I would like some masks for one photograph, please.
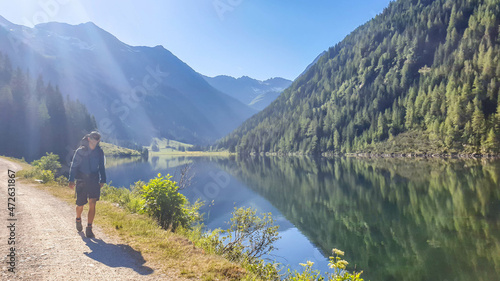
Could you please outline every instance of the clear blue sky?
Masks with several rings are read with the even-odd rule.
[[[77,24],[91,21],[129,45],[153,46],[162,45],[198,72],[207,76],[226,75],[240,77],[244,75],[263,80],[273,77],[296,78],[317,55],[340,41],[353,30],[379,13],[389,4],[390,0],[323,0],[319,1],[289,0],[145,0],[138,1],[122,0],[17,0],[0,2],[0,14],[11,22],[28,26],[42,22],[53,21]]]

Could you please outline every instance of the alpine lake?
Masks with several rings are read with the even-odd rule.
[[[204,223],[208,230],[227,227],[235,207],[255,208],[258,214],[271,212],[282,238],[275,242],[276,249],[265,257],[292,269],[302,270],[299,263],[314,262],[314,268],[328,273],[328,259],[334,247],[346,252],[344,257],[349,263],[348,270],[363,271],[363,280],[458,280],[500,280],[500,160],[423,158],[419,159],[393,158],[363,158],[253,157],[199,157],[153,156],[146,160],[127,158],[107,158],[107,177],[113,186],[127,188],[139,179],[146,182],[160,174],[171,174],[174,181],[179,181],[182,168],[189,164],[188,175],[193,177],[190,183],[182,192],[192,203],[198,198],[206,202],[201,211],[204,215]]]

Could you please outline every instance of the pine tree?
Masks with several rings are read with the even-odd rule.
[[[57,87],[46,86],[41,75],[33,82],[28,72],[24,72],[19,68],[13,70],[8,57],[0,53],[0,90],[0,131],[9,132],[9,137],[0,139],[0,154],[30,159],[39,158],[47,152],[57,152],[61,158],[66,156],[66,147],[73,147],[81,137],[81,131],[90,129],[87,123],[91,118],[85,107],[81,104],[73,110],[65,111],[69,107],[74,108],[71,101],[64,101]],[[74,136],[70,141],[66,136]],[[71,120],[71,123],[67,124],[65,120]],[[95,120],[92,128],[96,129]]]
[[[388,136],[396,141],[399,134],[411,131],[425,138],[428,132],[436,141],[458,150],[479,151],[482,145],[488,142],[491,129],[499,136],[500,130],[498,114],[500,65],[500,42],[498,38],[498,1],[407,0],[394,2],[375,20],[358,28],[341,42],[329,49],[326,55],[300,77],[273,103],[273,107],[254,116],[250,122],[256,126],[246,126],[237,130],[225,139],[226,143],[237,142],[244,135],[264,135],[265,131],[274,134],[264,141],[277,142],[284,135],[288,135],[287,142],[294,151],[307,149],[313,136],[318,136],[318,152],[333,150],[342,152],[362,149],[367,145],[386,141]],[[274,130],[278,123],[283,127],[281,131]],[[256,141],[252,146],[264,147]],[[298,130],[292,129],[297,123]],[[294,130],[293,136],[287,134]]]
[[[340,135],[337,129],[336,131],[335,129],[333,139],[333,143],[335,151],[340,151],[340,146],[341,142]]]
[[[484,143],[482,147],[482,152],[485,153],[498,153],[500,148],[500,142],[493,128],[491,128]]]
[[[500,137],[500,97],[498,100],[498,103],[496,111],[494,118],[494,123],[493,125],[498,136],[499,135]]]
[[[479,146],[482,138],[485,135],[486,131],[485,117],[480,107],[480,103],[478,98],[476,98],[474,102],[474,106],[475,108],[472,117],[472,121],[473,139],[472,143],[475,145]]]
[[[387,127],[386,121],[383,115],[384,114],[379,114],[377,125],[377,137],[379,140],[383,140],[384,139],[386,135]]]

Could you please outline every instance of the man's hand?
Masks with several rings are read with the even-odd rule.
[[[69,188],[74,189],[75,185],[75,182],[69,182]]]

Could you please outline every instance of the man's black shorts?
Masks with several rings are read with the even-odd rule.
[[[98,178],[92,177],[83,180],[78,179],[76,182],[76,205],[78,206],[82,206],[88,203],[88,199],[95,199],[99,200],[100,198],[100,191],[101,189]]]

